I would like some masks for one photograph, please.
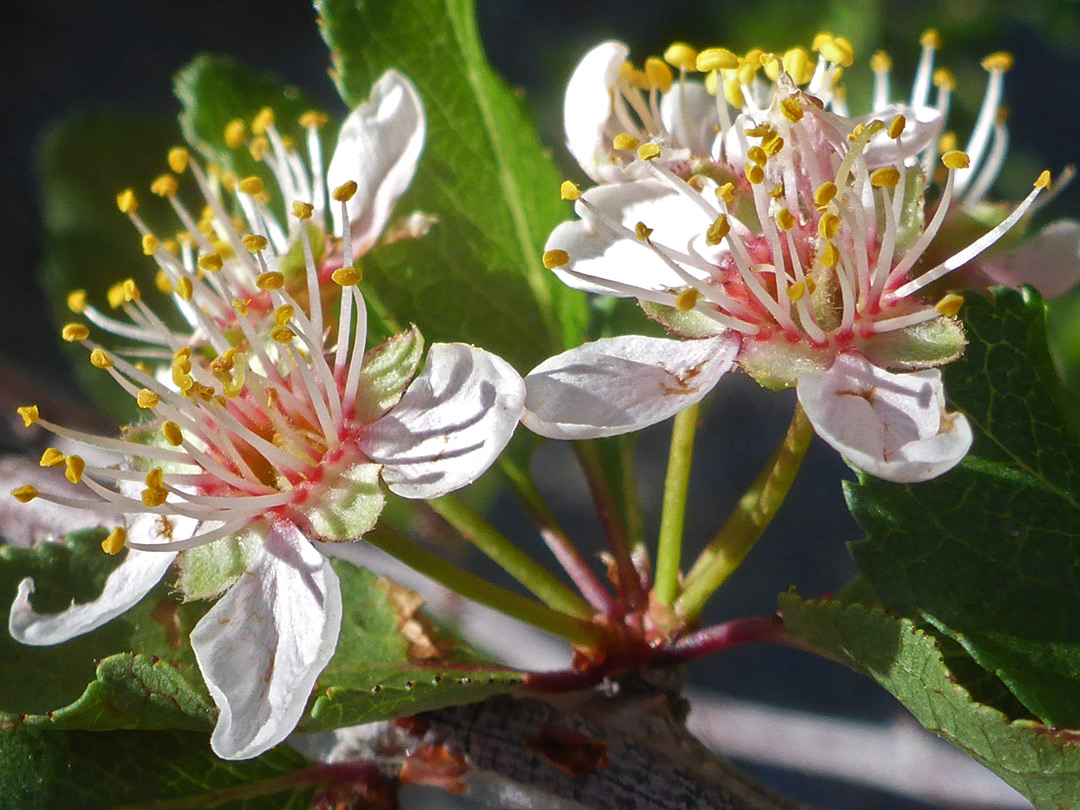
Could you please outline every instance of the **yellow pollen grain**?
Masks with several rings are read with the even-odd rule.
[[[652,228],[647,227],[644,223],[639,221],[635,227],[635,232],[636,236],[639,241],[647,241],[653,232]]]
[[[873,136],[887,128],[885,122],[879,119],[873,119],[867,126],[867,130],[870,136]]]
[[[658,90],[663,93],[667,93],[673,82],[673,75],[670,67],[661,59],[655,57],[651,57],[645,60],[644,68],[650,87]]]
[[[305,128],[311,128],[320,129],[328,122],[328,116],[320,111],[314,110],[304,111],[298,119],[299,124]]]
[[[275,310],[274,319],[277,324],[283,326],[287,325],[290,320],[292,320],[295,314],[295,309],[290,305],[282,305]]]
[[[748,181],[753,185],[758,185],[764,181],[764,171],[759,165],[747,162],[744,167],[744,173]]]
[[[834,199],[838,192],[837,186],[832,181],[827,181],[817,188],[814,197],[815,206],[820,210],[825,208]]]
[[[234,119],[226,125],[224,132],[224,139],[227,146],[232,149],[239,148],[244,142],[247,132],[247,127],[244,121],[240,119]]]
[[[178,192],[178,181],[174,175],[165,173],[161,175],[154,180],[150,187],[152,193],[160,197],[172,197]]]
[[[638,140],[628,133],[621,133],[613,139],[613,145],[614,149],[622,151],[636,150],[640,143]]]
[[[953,293],[949,293],[939,300],[935,306],[935,310],[940,314],[947,317],[956,317],[964,302],[963,296]]]
[[[265,249],[268,245],[268,240],[263,236],[256,234],[248,234],[243,237],[241,241],[246,249],[252,253],[256,253]]]
[[[677,42],[670,45],[664,52],[663,59],[673,66],[681,70],[692,71],[696,69],[696,64],[698,53],[694,48],[685,43]]]
[[[729,234],[731,227],[727,215],[721,213],[706,231],[706,243],[710,246],[716,246]]]
[[[875,73],[888,72],[892,66],[892,61],[887,52],[880,50],[871,56],[870,63],[871,68]]]
[[[796,98],[788,97],[781,100],[780,105],[782,113],[787,119],[793,123],[800,121],[804,114],[801,105]]]
[[[141,299],[141,294],[133,279],[129,278],[120,283],[122,288],[125,302],[129,303]]]
[[[70,455],[65,460],[65,476],[70,483],[75,484],[79,483],[85,468],[85,462],[83,458],[77,455]]]
[[[121,213],[128,214],[134,213],[138,207],[137,199],[132,189],[129,188],[122,191],[117,195],[117,206]]]
[[[580,188],[570,180],[565,180],[560,187],[560,197],[564,200],[575,201],[580,198],[581,194]]]
[[[334,189],[332,193],[332,198],[338,202],[349,202],[358,190],[357,182],[350,180]]]
[[[176,294],[184,301],[190,301],[193,295],[193,284],[189,277],[182,277],[178,279],[175,288]]]
[[[168,494],[166,490],[162,489],[152,489],[148,488],[141,491],[141,501],[147,507],[151,508],[161,506],[166,502]]]
[[[888,136],[892,139],[899,139],[904,131],[906,124],[906,119],[902,114],[898,114],[893,119],[889,125],[888,130]]]
[[[181,174],[186,170],[189,159],[189,153],[187,149],[183,147],[175,147],[170,149],[167,155],[167,162],[171,170],[177,174]]]
[[[686,312],[693,310],[699,299],[699,292],[694,288],[688,288],[679,293],[676,299],[676,307],[679,311]]]
[[[33,500],[39,496],[39,491],[33,485],[27,484],[11,490],[11,495],[18,501],[25,504]]]
[[[661,148],[658,144],[652,143],[647,143],[640,146],[637,151],[637,157],[641,160],[647,161],[652,160],[660,156],[661,152]]]
[[[80,314],[85,310],[87,294],[85,290],[79,289],[70,292],[67,297],[66,302],[68,307],[73,313]]]
[[[781,208],[776,215],[776,220],[777,224],[782,230],[787,231],[791,230],[796,224],[796,220],[791,211],[786,208]]]
[[[89,337],[89,329],[84,324],[76,323],[69,323],[64,326],[61,331],[61,335],[64,341],[69,342],[76,342],[84,340]]]
[[[292,212],[294,217],[303,220],[312,219],[314,209],[313,205],[309,203],[298,201],[294,201],[292,205]]]
[[[797,85],[803,85],[810,81],[813,76],[815,66],[808,54],[803,48],[792,48],[783,55],[782,62],[785,71],[790,75]]]
[[[121,527],[115,527],[101,543],[102,550],[108,555],[113,556],[119,553],[125,546],[127,537],[125,529]]]
[[[125,295],[122,282],[109,286],[106,292],[106,299],[111,309],[116,309],[122,306],[125,301]]]
[[[819,219],[818,227],[818,231],[820,235],[826,239],[832,239],[836,237],[841,223],[840,217],[832,213],[827,213]]]
[[[178,447],[182,445],[183,441],[183,434],[181,428],[175,422],[169,421],[165,421],[161,427],[162,433],[167,442],[174,447]]]
[[[17,408],[17,412],[22,419],[23,419],[24,427],[30,427],[38,421],[39,417],[39,411],[38,406],[34,405],[28,406],[21,406]]]
[[[155,287],[161,292],[167,295],[174,293],[174,289],[172,284],[164,270],[159,270],[155,277]]]
[[[44,467],[53,467],[64,463],[66,457],[64,453],[57,449],[49,447],[44,451],[39,461],[39,466]]]
[[[733,183],[728,182],[717,187],[715,195],[726,203],[730,203],[734,199],[735,187]]]
[[[362,273],[357,267],[343,267],[334,271],[331,275],[332,281],[342,287],[350,287],[358,285],[362,279]]]
[[[279,290],[283,288],[285,284],[285,279],[283,274],[275,271],[269,271],[261,274],[256,278],[256,285],[259,289],[264,291]]]
[[[708,48],[698,54],[695,61],[695,68],[702,73],[714,70],[731,70],[737,68],[739,63],[738,57],[729,50],[721,48]]]
[[[923,47],[936,50],[942,48],[942,40],[938,31],[934,28],[930,28],[923,32],[920,38],[920,43]]]
[[[778,184],[769,190],[768,194],[772,199],[779,200],[784,196],[784,188],[782,184]]]
[[[296,336],[292,330],[285,326],[275,325],[270,331],[270,337],[275,341],[284,344],[290,344]]]
[[[764,149],[759,146],[752,146],[747,151],[747,156],[751,161],[759,166],[765,167],[768,157]]]
[[[964,152],[960,150],[952,150],[945,152],[942,156],[941,161],[948,169],[953,170],[965,169],[969,167],[970,163],[969,156]]]
[[[805,281],[800,280],[787,288],[786,293],[789,299],[794,302],[801,300],[805,295],[807,290]]]
[[[1044,170],[1037,179],[1034,184],[1035,188],[1050,190],[1052,183],[1051,175],[1048,170]]]
[[[765,152],[767,156],[772,157],[779,153],[782,149],[784,145],[784,139],[775,131],[771,131],[762,137],[761,147]]]
[[[136,400],[139,407],[145,409],[151,409],[157,406],[160,401],[159,395],[149,389],[143,388],[137,393]]]
[[[842,37],[835,37],[823,43],[819,52],[828,61],[846,67],[850,67],[854,61],[854,52],[851,43],[846,39]]]
[[[273,110],[269,107],[264,107],[257,113],[252,122],[251,127],[252,132],[256,135],[264,135],[267,129],[274,124],[275,118]]]
[[[569,255],[565,250],[557,249],[545,251],[542,256],[542,263],[545,268],[549,270],[564,266],[569,263],[570,259]]]
[[[821,265],[827,269],[832,269],[836,267],[839,261],[839,253],[835,245],[831,242],[826,242],[825,246],[821,254]]]
[[[1009,52],[1003,51],[998,51],[987,56],[982,60],[981,64],[984,69],[991,72],[1007,72],[1013,66],[1014,60],[1013,56]]]
[[[150,470],[145,477],[146,487],[157,490],[163,489],[163,469],[160,467],[155,467]]]
[[[956,82],[952,72],[946,68],[939,68],[934,71],[932,79],[934,86],[942,89],[946,91],[951,92],[956,89]]]
[[[883,188],[893,188],[898,184],[900,177],[900,172],[894,167],[882,167],[871,172],[870,177],[871,183],[874,187]]]
[[[209,253],[199,257],[197,261],[197,267],[201,270],[209,272],[215,272],[221,270],[223,263],[222,256],[218,253]]]
[[[262,161],[270,150],[270,142],[266,137],[261,135],[253,138],[249,146],[249,152],[253,159],[257,161]]]
[[[106,352],[100,348],[94,348],[90,355],[90,363],[96,368],[104,370],[109,368],[114,364]]]
[[[142,237],[141,244],[144,255],[152,256],[160,246],[159,240],[152,234],[147,234]]]
[[[244,193],[252,196],[260,194],[265,190],[265,186],[261,178],[254,176],[249,176],[239,181],[237,186],[240,191]]]
[[[240,316],[246,316],[250,299],[233,298],[232,302],[231,302],[234,309]]]

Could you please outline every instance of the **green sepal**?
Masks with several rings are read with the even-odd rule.
[[[958,320],[942,317],[903,329],[879,334],[866,341],[861,352],[876,366],[889,369],[916,370],[936,367],[954,361],[962,355],[966,344],[964,329]]]
[[[714,320],[696,310],[685,311],[652,302],[640,301],[641,307],[648,317],[659,323],[670,332],[686,338],[704,338],[718,336],[728,331]]]
[[[237,580],[247,568],[264,539],[257,529],[252,528],[240,536],[228,537],[187,550],[178,556],[179,574],[176,585],[186,600],[211,599],[220,595]]]
[[[415,325],[408,330],[392,337],[369,350],[364,356],[356,402],[356,416],[360,422],[371,423],[383,415],[400,399],[413,377],[419,365],[424,350],[424,339]]]
[[[385,504],[385,496],[380,488],[378,476],[382,466],[369,462],[357,462],[341,469],[331,468],[326,471],[326,477],[319,487],[319,495],[302,504],[298,508],[310,522],[312,530],[319,539],[334,542],[343,542],[357,539],[373,527]]]
[[[828,369],[832,361],[832,353],[814,349],[806,344],[769,341],[756,341],[751,338],[743,341],[738,361],[743,370],[752,377],[763,387],[770,390],[781,390],[794,386],[800,376],[806,373],[820,372]]]

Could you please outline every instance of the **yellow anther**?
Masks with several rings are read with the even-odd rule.
[[[66,342],[76,342],[84,340],[89,337],[89,330],[84,324],[76,323],[69,323],[62,328],[61,335]]]
[[[193,284],[189,277],[184,276],[179,278],[175,286],[175,291],[181,300],[186,301],[190,301],[193,295]]]
[[[872,186],[880,188],[893,188],[898,184],[900,177],[900,172],[894,167],[882,167],[871,172],[870,177]]]
[[[838,192],[837,186],[832,181],[827,181],[819,186],[815,192],[814,197],[815,207],[823,211],[836,196]]]
[[[942,40],[939,33],[936,29],[931,28],[924,31],[920,38],[920,44],[925,48],[936,50],[942,48]]]
[[[579,187],[571,181],[567,180],[560,185],[560,197],[564,200],[575,201],[581,197],[581,191]]]
[[[362,279],[362,273],[357,267],[343,267],[334,271],[331,276],[332,281],[342,287],[350,287],[358,285]]]
[[[117,205],[121,213],[128,214],[134,213],[138,207],[137,199],[132,189],[129,188],[124,190],[117,195]]]
[[[122,306],[125,302],[125,294],[122,282],[111,285],[106,292],[106,299],[111,309],[116,309]]]
[[[645,60],[644,70],[650,86],[665,94],[670,88],[673,81],[673,75],[670,67],[661,59],[655,57],[651,57]]]
[[[298,201],[294,201],[292,205],[292,212],[295,217],[302,220],[307,220],[312,218],[314,209],[313,205],[309,203]]]
[[[1006,72],[1011,68],[1014,62],[1014,58],[1009,52],[1003,51],[999,51],[989,55],[983,59],[981,63],[983,68],[988,71],[995,72],[995,71]]]
[[[698,290],[694,288],[688,288],[679,293],[676,299],[676,308],[682,312],[686,312],[695,308],[700,296]]]
[[[186,393],[187,396],[196,396],[205,401],[209,402],[215,397],[215,390],[210,386],[195,382]]]
[[[787,296],[792,302],[796,302],[802,299],[805,295],[807,291],[807,286],[805,282],[801,280],[787,287],[786,292]]]
[[[768,195],[775,200],[780,200],[784,195],[784,188],[782,184],[778,184],[768,191]]]
[[[759,146],[752,146],[747,151],[747,157],[753,162],[760,166],[764,167],[767,163],[768,157],[764,149]]]
[[[256,234],[249,234],[244,236],[241,240],[244,246],[249,252],[256,253],[265,249],[268,245],[268,240],[263,236]]]
[[[734,199],[735,191],[734,183],[728,182],[717,187],[715,193],[717,197],[726,203],[730,203]]]
[[[777,55],[772,53],[766,53],[761,56],[760,60],[767,78],[775,82],[778,79],[783,65],[781,58]]]
[[[233,298],[232,302],[231,302],[234,309],[240,316],[246,316],[250,302],[250,299]]]
[[[236,348],[230,348],[225,352],[212,360],[209,365],[211,370],[218,374],[230,373],[234,366],[234,360],[236,353]]]
[[[1052,183],[1051,175],[1048,170],[1044,170],[1037,179],[1034,184],[1035,188],[1050,190]]]
[[[262,179],[256,176],[249,176],[239,181],[238,186],[239,190],[244,193],[253,196],[263,193],[266,189]]]
[[[858,123],[847,136],[848,141],[853,143],[861,137],[866,130],[866,125],[862,123]]]
[[[271,388],[267,390],[266,403],[266,407],[272,409],[276,406],[279,398],[279,394],[276,388]]]
[[[163,249],[167,251],[171,255],[179,257],[180,252],[180,245],[178,241],[174,239],[167,239],[162,244]]]
[[[274,271],[270,271],[260,274],[256,279],[256,285],[260,290],[269,291],[282,289],[285,284],[285,279],[282,273]]]
[[[777,224],[783,231],[790,231],[796,224],[796,220],[791,211],[786,208],[782,208],[777,212],[776,219]]]
[[[642,222],[638,222],[635,227],[635,232],[636,236],[639,241],[647,241],[653,232],[653,229],[648,227]]]
[[[161,467],[152,468],[146,475],[145,480],[146,486],[151,489],[159,490],[163,489],[163,479],[164,473]]]
[[[542,263],[545,268],[551,270],[568,264],[570,260],[569,254],[565,250],[555,249],[546,251],[542,256]]]
[[[281,326],[287,325],[290,320],[292,320],[295,314],[295,310],[293,306],[289,305],[282,305],[275,310],[274,317],[275,322]]]
[[[147,234],[142,237],[141,244],[144,255],[152,256],[160,246],[159,240],[152,234]]]
[[[150,187],[153,194],[160,197],[172,197],[178,192],[178,181],[174,175],[165,173],[161,175],[154,180]]]
[[[800,121],[804,114],[801,104],[796,98],[788,97],[781,100],[780,105],[782,113],[787,119],[793,123]]]
[[[148,488],[141,491],[141,500],[144,505],[151,508],[163,505],[166,501],[169,493],[163,489],[154,489]]]
[[[616,150],[627,151],[637,149],[640,143],[639,140],[626,133],[622,133],[613,138],[613,146]]]
[[[664,60],[673,66],[682,70],[691,71],[696,69],[696,63],[698,52],[692,47],[685,43],[677,42],[669,46],[665,51],[663,56]]]
[[[52,447],[45,449],[38,464],[42,467],[53,467],[64,463],[66,457],[64,453],[57,449]]]
[[[888,128],[888,136],[892,139],[898,139],[902,134],[906,126],[906,119],[902,114],[898,114],[892,120]]]
[[[224,139],[227,146],[232,149],[239,148],[244,142],[247,132],[247,127],[244,121],[240,119],[234,119],[226,125],[224,132]]]
[[[218,253],[209,253],[199,257],[197,261],[197,267],[201,270],[209,272],[213,272],[221,270],[223,263],[222,256]]]
[[[169,444],[175,447],[181,446],[183,442],[183,434],[180,427],[174,422],[167,421],[162,424],[161,430],[164,437]]]
[[[944,153],[941,158],[942,162],[948,169],[953,170],[965,169],[969,167],[970,163],[969,156],[964,152],[960,150],[952,150]]]
[[[729,70],[737,68],[739,63],[738,57],[729,50],[721,48],[708,48],[698,54],[695,61],[695,66],[698,71],[705,72],[716,70]]]
[[[328,115],[316,110],[309,110],[302,113],[298,120],[302,127],[320,129],[328,122]]]
[[[852,66],[854,60],[854,52],[850,42],[846,39],[842,37],[835,37],[823,42],[819,51],[824,58],[828,61],[846,67]]]
[[[271,147],[268,138],[260,135],[253,138],[249,146],[249,152],[254,160],[258,161],[262,161],[270,151]]]
[[[725,100],[734,108],[740,109],[746,106],[746,101],[742,89],[741,83],[737,77],[732,77],[723,79],[722,86]]]
[[[813,76],[815,67],[807,52],[802,48],[793,48],[785,53],[782,58],[782,63],[785,70],[792,78],[797,85],[803,85],[810,81]]]
[[[170,149],[167,155],[167,162],[171,170],[177,174],[181,174],[186,170],[189,159],[189,153],[187,149],[183,147],[175,147]]]
[[[157,406],[160,401],[159,395],[149,389],[143,388],[137,393],[136,400],[139,407],[145,409],[151,409]]]
[[[731,227],[728,218],[725,214],[721,214],[717,218],[706,231],[706,243],[710,246],[716,246],[729,234]]]
[[[252,122],[251,126],[252,132],[256,135],[264,135],[267,129],[274,124],[275,118],[273,110],[269,107],[264,107],[257,113]]]
[[[164,294],[169,295],[173,293],[174,289],[172,284],[164,270],[159,270],[155,277],[155,285],[158,290]]]
[[[112,360],[105,351],[100,348],[94,348],[90,355],[90,363],[96,368],[104,370],[110,368],[113,364]]]
[[[835,238],[839,230],[841,223],[840,217],[832,213],[827,213],[818,221],[818,231],[820,235],[826,239],[831,239]]]
[[[832,40],[832,35],[826,32],[820,32],[813,38],[811,49],[815,52],[819,52],[824,45]]]
[[[38,421],[39,417],[39,411],[37,405],[32,405],[30,406],[22,406],[17,408],[17,412],[23,420],[24,427],[30,427]]]
[[[833,242],[826,242],[820,256],[822,266],[828,269],[832,269],[836,267],[839,261],[839,253]]]
[[[292,330],[285,326],[275,325],[270,331],[270,337],[277,342],[284,344],[290,344],[296,336]]]
[[[85,309],[87,296],[85,290],[72,290],[67,297],[67,305],[70,310],[77,314],[81,314]]]
[[[141,294],[133,279],[129,278],[120,283],[122,288],[125,302],[129,303],[141,299]]]
[[[70,455],[65,460],[65,476],[70,483],[75,484],[79,483],[85,468],[85,462],[83,458],[77,455]]]
[[[768,157],[772,157],[779,153],[782,149],[784,145],[784,140],[777,131],[771,130],[762,136],[761,147]]]
[[[25,504],[33,500],[39,496],[39,491],[32,485],[27,484],[11,490],[11,495],[18,501]]]
[[[119,553],[125,546],[127,537],[125,529],[121,527],[115,527],[101,543],[101,548],[106,554],[115,555]]]
[[[749,162],[744,165],[744,173],[747,179],[751,184],[756,185],[762,183],[764,180],[764,171],[759,165]]]
[[[956,136],[953,132],[946,132],[941,137],[938,144],[939,150],[942,154],[956,150],[958,143]]]
[[[711,71],[705,74],[705,86],[708,93],[713,96],[716,96],[718,91],[718,78],[719,74],[715,71]]]
[[[660,156],[661,152],[661,147],[655,143],[646,143],[638,147],[637,154],[638,159],[647,161],[652,160]]]
[[[356,182],[351,180],[334,189],[332,193],[332,198],[338,202],[348,202],[356,194],[358,187]]]
[[[940,314],[947,317],[956,317],[964,302],[963,296],[955,293],[949,293],[939,300],[935,306],[935,310]]]
[[[874,72],[888,72],[892,67],[892,61],[890,56],[883,50],[879,50],[870,58],[870,66]]]
[[[937,87],[950,92],[956,89],[956,81],[951,71],[946,68],[937,68],[933,74],[933,84]]]
[[[871,137],[887,128],[885,122],[879,119],[874,119],[867,125],[866,129]]]
[[[753,82],[757,72],[761,65],[761,59],[763,52],[759,49],[751,50],[733,74],[741,85],[748,85]]]

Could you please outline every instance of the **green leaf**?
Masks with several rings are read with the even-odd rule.
[[[970,345],[961,359],[945,368],[945,387],[952,407],[965,411],[976,432],[970,455],[951,473],[928,483],[901,486],[867,478],[847,488],[849,506],[868,537],[850,548],[858,566],[886,607],[914,618],[923,617],[958,640],[984,668],[997,674],[1033,714],[1056,726],[1080,728],[1080,518],[1080,450],[1060,404],[1063,390],[1046,345],[1043,304],[1035,292],[998,291],[991,300],[969,295],[963,311]]]
[[[201,680],[194,658],[185,638],[207,607],[204,603],[179,604],[162,585],[132,609],[97,630],[59,646],[37,647],[20,644],[7,635],[6,620],[0,636],[0,722],[20,721],[27,724],[66,729],[167,728],[206,729],[217,714]],[[66,542],[42,543],[31,549],[0,545],[0,611],[11,605],[19,582],[25,577],[33,577],[36,587],[31,602],[39,612],[59,612],[74,599],[81,603],[99,596],[104,579],[117,562],[100,551],[101,531],[87,531],[71,535]]]
[[[413,622],[407,629],[412,639],[418,631],[441,649],[446,642],[445,634],[436,639],[435,628],[415,613],[418,603],[405,591],[370,572],[335,559],[333,565],[341,580],[344,615],[337,651],[317,682],[314,705],[301,725],[302,731],[315,731],[405,716],[441,707],[477,701],[496,694],[508,692],[521,683],[521,673],[487,665],[476,653],[458,643],[439,663],[417,659],[401,629],[404,622]]]
[[[53,810],[64,807],[86,810],[115,810],[118,806],[170,800],[169,808],[211,807],[210,797],[217,798],[211,805],[222,810],[305,810],[310,807],[319,787],[305,784],[293,775],[309,765],[301,755],[284,745],[252,760],[222,761],[210,751],[206,734],[187,732],[48,732],[23,726],[0,730],[0,810]]]
[[[871,677],[899,699],[924,726],[960,747],[1026,796],[1040,810],[1075,810],[1080,804],[1080,732],[1056,729],[1028,719],[1011,719],[996,708],[976,702],[944,658],[940,641],[910,620],[858,605],[804,601],[794,594],[782,594],[779,600],[787,634],[848,666]]]
[[[365,279],[398,321],[416,323],[429,341],[467,341],[497,352],[523,372],[565,346],[580,344],[586,321],[584,298],[543,269],[540,258],[548,233],[571,212],[559,199],[559,176],[543,149],[519,97],[493,72],[482,52],[471,0],[317,0],[323,34],[331,50],[338,88],[350,107],[366,99],[374,82],[388,68],[399,68],[415,83],[425,105],[427,140],[416,176],[397,213],[418,209],[436,215],[440,221],[424,239],[394,243],[365,258]]]

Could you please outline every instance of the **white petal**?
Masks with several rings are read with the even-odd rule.
[[[674,146],[687,148],[693,157],[702,158],[709,157],[717,136],[719,121],[715,99],[700,82],[685,81],[674,83],[660,101],[661,119],[665,130],[671,134]]]
[[[300,719],[317,678],[333,655],[340,628],[342,608],[339,582],[329,563],[291,522],[274,521],[259,554],[252,561],[248,569],[191,631],[191,644],[210,693],[221,713],[210,740],[213,751],[223,759],[247,759],[257,756],[288,737]]]
[[[595,211],[578,201],[577,212],[582,219],[560,224],[548,238],[545,250],[565,250],[570,257],[570,264],[554,271],[564,283],[574,288],[601,294],[627,296],[624,286],[646,291],[685,287],[687,283],[646,245],[635,238],[616,234],[603,220],[619,223],[632,232],[640,221],[653,230],[651,238],[657,244],[667,246],[684,254],[693,238],[706,230],[713,222],[700,207],[667,185],[652,179],[592,188],[582,196]],[[568,270],[587,275],[599,281],[583,279]],[[603,280],[615,282],[615,288],[604,286]],[[696,277],[706,276],[701,270],[692,270]]]
[[[176,555],[168,552],[145,552],[129,549],[124,560],[107,578],[101,595],[92,602],[72,605],[59,614],[38,614],[32,608],[29,598],[34,589],[33,580],[28,578],[21,580],[9,617],[8,629],[12,638],[24,644],[38,646],[58,644],[97,629],[137,604],[163,577]]]
[[[391,70],[383,74],[374,86],[369,100],[359,105],[344,122],[327,174],[328,185],[331,190],[351,180],[357,182],[359,189],[347,205],[355,256],[366,252],[376,240],[386,224],[393,206],[412,180],[423,145],[425,130],[424,111],[418,94],[411,82],[397,71]],[[335,234],[341,234],[343,226],[341,204],[330,201]]]
[[[901,483],[925,481],[947,472],[965,456],[972,442],[972,429],[962,413],[946,413],[941,374],[937,369],[898,374],[875,367],[860,354],[843,354],[827,372],[804,374],[797,380],[798,397],[817,433],[853,465],[878,478]]]
[[[1060,220],[1046,226],[1011,254],[982,263],[981,268],[994,283],[1015,287],[1025,284],[1033,286],[1048,300],[1065,294],[1080,282],[1080,223],[1072,220]]]
[[[898,153],[896,141],[888,136],[887,130],[880,132],[871,139],[864,154],[867,167],[871,170],[879,167],[896,165],[898,154],[910,163],[910,159],[919,155],[932,144],[936,143],[944,124],[944,117],[936,108],[927,106],[913,107],[903,104],[892,104],[884,109],[851,119],[848,125],[868,124],[873,120],[881,120],[888,126],[897,114],[903,115],[906,122],[900,138],[900,149]]]
[[[542,363],[526,376],[526,408],[521,421],[531,430],[543,436],[559,439],[585,439],[627,433],[661,421],[702,399],[731,367],[740,343],[736,336],[730,334],[715,338],[680,341],[639,336],[626,336],[599,340],[565,352]]]
[[[383,478],[391,490],[402,497],[425,499],[438,497],[468,484],[487,469],[507,444],[520,418],[524,400],[524,384],[515,370],[501,358],[467,344],[433,344],[422,372],[388,414],[367,428],[359,447],[370,459],[384,464]]]
[[[613,116],[611,95],[619,77],[619,71],[628,54],[628,48],[621,43],[612,41],[603,43],[589,51],[576,68],[567,86],[564,104],[564,126],[568,149],[588,176],[598,182],[602,180],[602,167],[610,171],[612,164],[608,146],[612,137],[610,126]]]

